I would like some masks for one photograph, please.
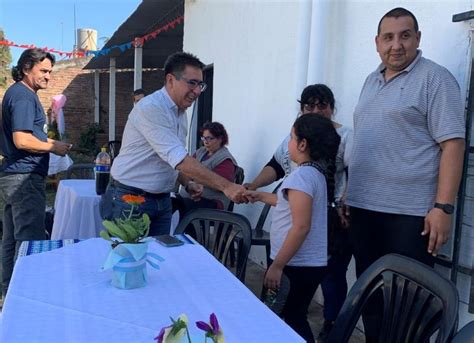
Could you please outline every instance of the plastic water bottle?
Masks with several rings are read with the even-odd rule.
[[[96,194],[101,195],[105,193],[107,186],[109,182],[110,174],[111,159],[110,155],[106,151],[106,147],[102,147],[100,152],[97,156],[95,162],[95,167],[96,189]]]
[[[285,304],[291,286],[289,278],[283,273],[280,281],[280,285],[279,289],[275,290],[267,289],[264,302],[273,312],[279,315],[281,314]]]

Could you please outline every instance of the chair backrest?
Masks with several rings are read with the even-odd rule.
[[[231,212],[213,209],[196,209],[187,213],[179,223],[174,234],[188,233],[193,237],[224,265],[228,267],[233,258],[228,255],[237,253],[235,270],[235,274],[243,283],[245,278],[245,269],[251,245],[251,227],[249,221],[243,215]]]
[[[113,141],[109,141],[108,144],[108,149],[110,156],[112,160],[118,155],[121,147],[121,141],[119,140],[115,140]]]
[[[258,219],[255,229],[257,237],[258,236],[263,234],[263,228],[267,218],[269,212],[271,208],[271,205],[267,204],[265,204]],[[276,194],[282,183],[281,181],[273,190],[272,193]]]
[[[234,182],[237,184],[241,185],[243,182],[245,177],[243,168],[236,166],[235,171],[235,175]],[[228,205],[226,210],[230,212],[232,212],[234,207],[234,202],[232,201],[230,201]]]
[[[69,167],[66,172],[66,179],[93,179],[95,178],[94,171],[95,164],[91,163],[82,163],[78,164],[74,164]]]
[[[455,334],[451,343],[473,343],[474,341],[474,321],[472,321],[467,324]]]
[[[395,254],[390,254],[382,257],[370,266],[359,278],[350,291],[331,331],[328,342],[344,343],[348,341],[367,302],[376,294],[382,293],[383,300],[382,325],[378,342],[430,342],[430,337],[437,333],[436,342],[449,342],[457,328],[459,296],[455,285],[432,268],[410,258]]]

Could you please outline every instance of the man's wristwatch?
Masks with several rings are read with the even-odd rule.
[[[434,208],[436,208],[441,209],[444,213],[449,214],[453,214],[454,212],[455,207],[453,205],[449,204],[434,203]]]

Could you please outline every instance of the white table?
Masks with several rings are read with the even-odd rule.
[[[60,181],[55,200],[55,213],[51,239],[55,240],[70,239],[85,239],[99,236],[100,231],[104,229],[99,211],[100,196],[95,193],[95,180],[82,180],[70,179]],[[179,215],[177,210],[173,215],[171,221],[171,234],[179,223]]]
[[[193,323],[199,320],[208,321],[210,313],[215,312],[225,335],[226,342],[259,342],[304,342],[299,336],[261,302],[223,266],[201,246],[188,244],[179,247],[165,248],[156,243],[150,243],[149,251],[160,255],[166,259],[159,271],[148,267],[149,282],[146,287],[132,290],[118,290],[110,285],[111,271],[100,272],[99,268],[107,256],[109,243],[99,238],[94,238],[48,252],[22,257],[17,260],[3,310],[0,338],[3,342],[153,342],[162,326],[169,325],[171,316],[175,318],[182,313],[186,313],[190,321],[189,329],[194,342],[204,342],[203,336]]]
[[[99,232],[103,229],[102,220],[100,216],[99,209],[100,196],[95,193],[95,180],[80,180],[70,179],[68,180],[62,180],[59,184],[54,205],[55,209],[54,221],[51,239],[55,240],[64,239],[85,239],[99,236]]]
[[[70,167],[73,163],[72,159],[67,155],[63,156],[60,156],[50,153],[48,175],[54,175],[60,172],[65,171]]]

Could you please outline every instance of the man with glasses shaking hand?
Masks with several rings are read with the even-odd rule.
[[[151,218],[150,236],[169,233],[171,220],[171,207],[170,193],[174,188],[177,180],[186,187],[190,193],[198,197],[203,190],[202,185],[221,191],[230,199],[236,202],[241,202],[242,195],[245,190],[243,186],[235,184],[212,172],[188,155],[185,147],[188,128],[186,111],[208,86],[202,81],[204,64],[196,56],[183,52],[179,52],[169,56],[164,66],[165,76],[165,84],[163,88],[147,96],[134,106],[128,118],[124,131],[120,153],[114,160],[111,170],[111,180],[101,200],[101,214],[104,219],[120,218],[124,210],[128,211],[131,207],[122,200],[122,196],[126,194],[140,195],[145,197],[145,201],[138,209],[143,213],[147,213]],[[198,183],[190,183],[191,179]]]

